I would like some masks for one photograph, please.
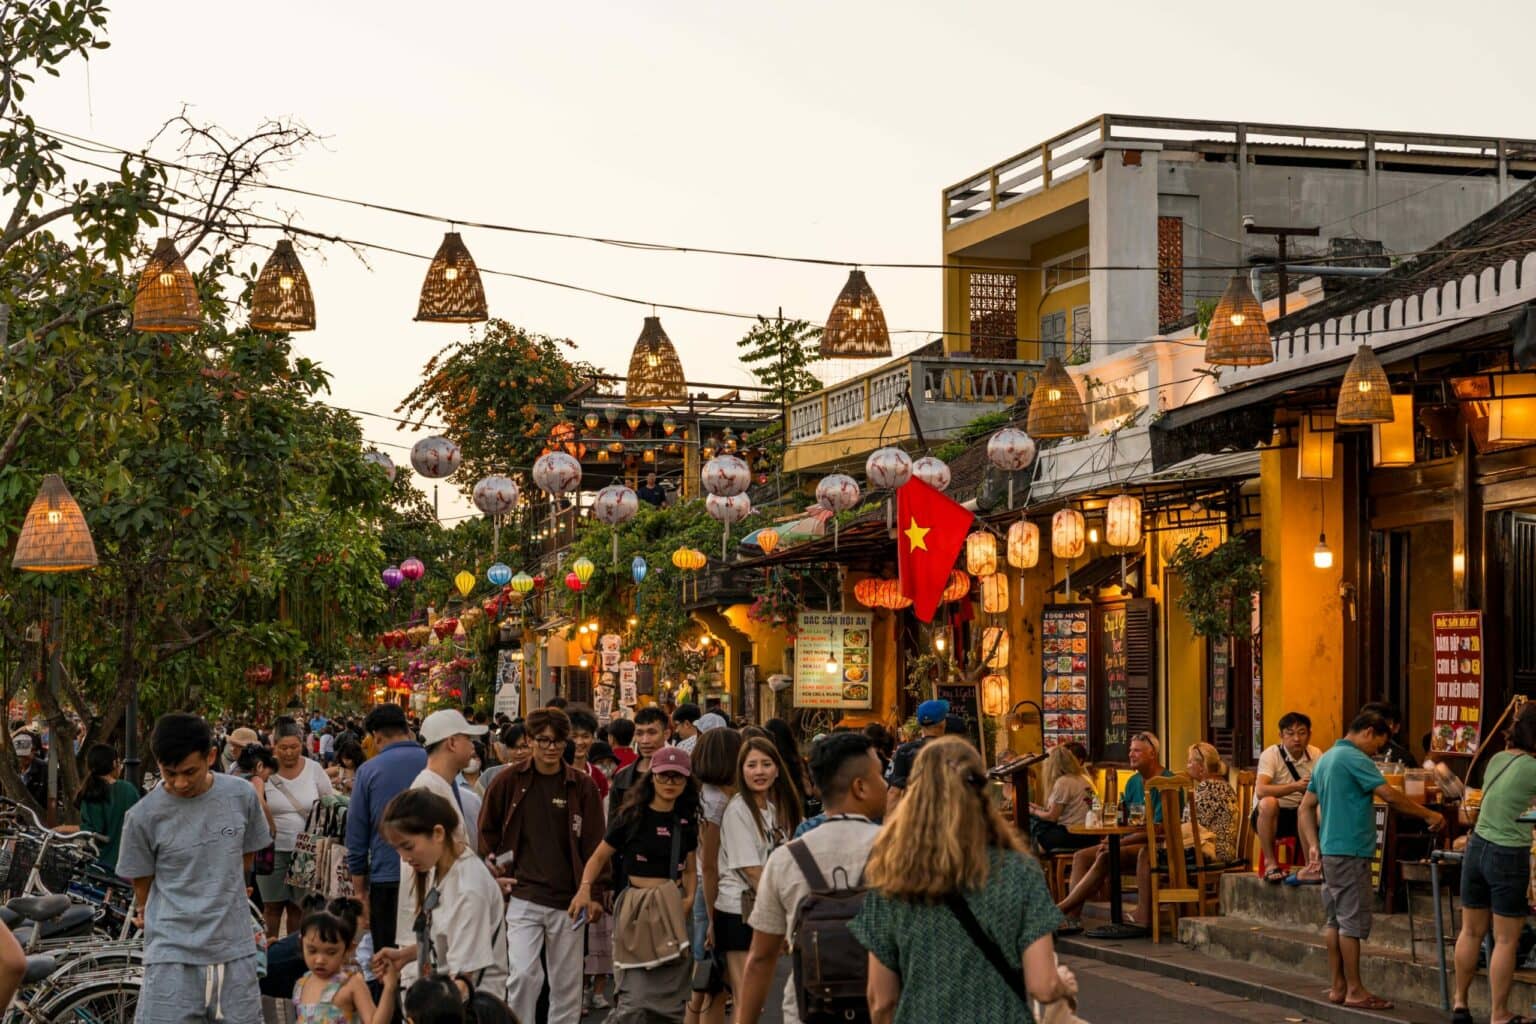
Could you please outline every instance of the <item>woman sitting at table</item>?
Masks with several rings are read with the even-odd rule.
[[[1237,853],[1238,801],[1235,791],[1226,778],[1227,769],[1215,747],[1208,743],[1198,742],[1188,748],[1185,770],[1195,784],[1193,790],[1194,819],[1199,825],[1203,862],[1208,865],[1234,862]],[[1151,860],[1147,848],[1143,847],[1137,862],[1138,907],[1134,916],[1137,923],[1145,927],[1150,926],[1155,910],[1147,898],[1150,893]],[[1185,806],[1181,827],[1186,863],[1192,867],[1195,863],[1190,808]],[[1159,850],[1158,859],[1163,862],[1166,856]]]
[[[1031,837],[1046,854],[1062,851],[1073,851],[1097,845],[1098,837],[1071,834],[1068,827],[1085,825],[1091,804],[1097,795],[1093,780],[1067,744],[1054,747],[1042,769],[1043,790],[1048,794],[1044,805],[1030,804],[1030,829]]]

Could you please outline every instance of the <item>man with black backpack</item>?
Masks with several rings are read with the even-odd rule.
[[[865,994],[868,956],[847,926],[863,905],[863,869],[880,828],[871,819],[883,813],[887,793],[881,763],[873,742],[862,733],[846,732],[823,737],[810,751],[810,770],[827,812],[824,823],[773,852],[765,863],[750,920],[753,936],[741,992],[737,994],[734,1024],[758,1024],[786,935],[789,939],[793,968],[783,999],[783,1024],[869,1021]]]

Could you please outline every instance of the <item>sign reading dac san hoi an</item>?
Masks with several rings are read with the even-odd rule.
[[[1476,750],[1481,737],[1482,701],[1484,668],[1483,625],[1481,611],[1457,611],[1432,613],[1434,696],[1431,750],[1471,754]]]
[[[872,705],[872,614],[865,612],[802,612],[798,614],[794,664],[793,703],[795,707],[869,709]]]

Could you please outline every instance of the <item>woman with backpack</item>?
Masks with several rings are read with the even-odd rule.
[[[875,1024],[912,1024],[951,1020],[1032,1020],[1028,998],[1048,1003],[1076,996],[1076,982],[1070,972],[1056,964],[1053,931],[1062,919],[1050,896],[1040,866],[1024,849],[1019,837],[988,798],[985,767],[977,751],[958,736],[931,739],[916,758],[905,794],[874,844],[864,878],[869,888],[863,908],[850,927],[869,954],[869,1011]]]

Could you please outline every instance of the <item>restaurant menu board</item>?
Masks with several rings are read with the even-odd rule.
[[[1212,728],[1224,729],[1230,727],[1231,667],[1231,640],[1227,636],[1211,640],[1211,673],[1209,711],[1209,723]]]
[[[1432,623],[1435,690],[1431,739],[1431,750],[1474,753],[1479,744],[1481,723],[1483,676],[1482,612],[1478,611],[1433,612]]]
[[[872,613],[854,612],[800,612],[797,618],[798,628],[795,649],[793,701],[795,707],[850,709],[869,709],[872,705],[871,675],[872,671]]]
[[[1122,606],[1106,608],[1101,617],[1099,642],[1104,690],[1104,715],[1102,747],[1108,757],[1110,751],[1126,751],[1129,727],[1126,634],[1126,608]]]
[[[1046,607],[1042,612],[1043,717],[1042,728],[1045,749],[1050,749],[1062,743],[1077,741],[1086,744],[1088,736],[1089,610],[1087,606]]]
[[[523,663],[522,652],[517,650],[504,649],[498,652],[497,668],[494,683],[494,711],[502,713],[511,718],[519,717],[520,713]]]
[[[958,716],[964,723],[964,734],[974,746],[980,747],[980,714],[978,700],[978,686],[971,684],[958,684],[956,685],[938,685],[935,692],[937,697],[950,703],[950,716]]]

